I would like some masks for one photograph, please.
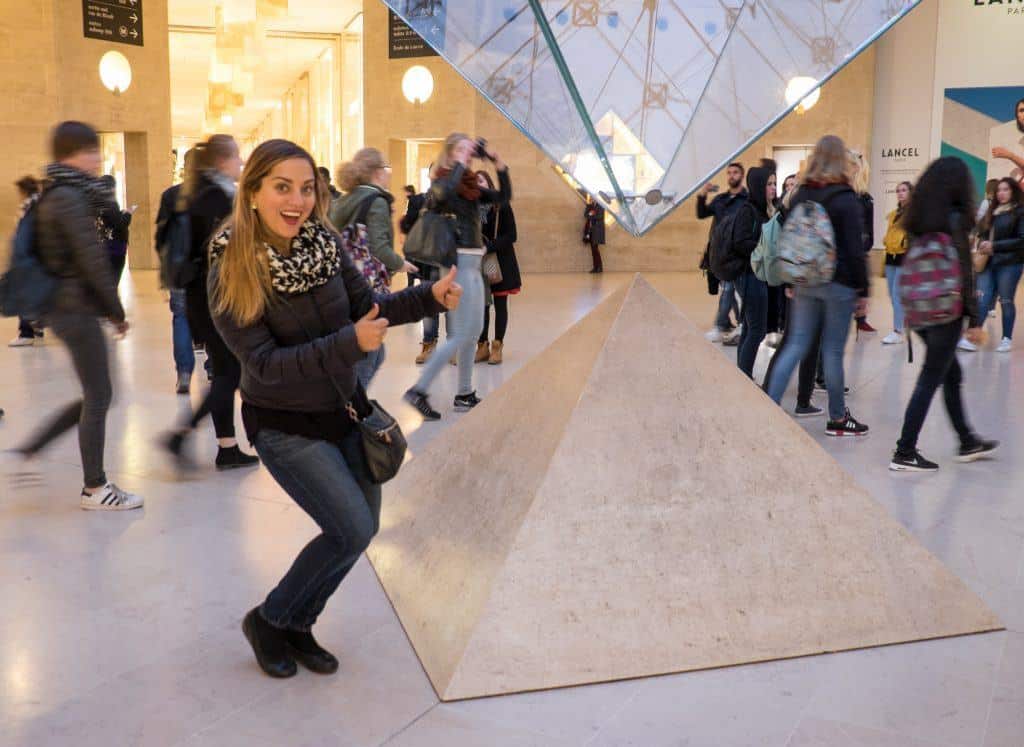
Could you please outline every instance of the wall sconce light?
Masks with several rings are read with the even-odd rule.
[[[788,105],[792,106],[798,103],[796,111],[801,114],[813,107],[818,101],[820,97],[820,89],[815,79],[805,76],[797,76],[790,80],[785,91],[785,98]]]
[[[99,73],[101,81],[106,88],[117,95],[127,90],[132,80],[132,73],[129,61],[123,54],[117,51],[108,51],[101,58],[99,65]]]
[[[426,67],[419,65],[414,65],[405,72],[401,84],[403,95],[410,103],[421,104],[427,101],[431,97],[434,87],[434,82],[432,74]]]

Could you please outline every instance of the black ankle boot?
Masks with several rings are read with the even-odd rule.
[[[245,617],[242,624],[243,633],[253,648],[257,661],[265,673],[274,678],[286,678],[294,676],[297,672],[296,661],[288,654],[287,631],[274,627],[259,614],[258,608],[254,608]]]
[[[333,674],[339,669],[339,663],[336,657],[318,644],[311,632],[303,632],[290,630],[285,633],[289,652],[294,658],[315,673],[326,674]]]
[[[223,470],[240,468],[254,466],[258,465],[260,461],[257,456],[244,454],[236,444],[235,446],[229,447],[218,447],[218,452],[215,463],[218,470]]]

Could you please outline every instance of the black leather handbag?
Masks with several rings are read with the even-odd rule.
[[[454,220],[452,216],[425,208],[407,236],[402,250],[407,260],[437,267],[448,267],[454,265],[456,260],[456,241]]]

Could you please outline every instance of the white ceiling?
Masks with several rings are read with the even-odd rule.
[[[283,95],[332,42],[328,39],[286,38],[271,34],[265,41],[265,57],[260,69],[255,72],[255,91],[247,96],[245,106],[234,113],[232,126],[217,128],[240,137],[250,133],[272,110]],[[203,115],[208,91],[207,82],[215,38],[213,34],[171,30],[170,38],[172,130],[176,147],[185,139],[199,138],[202,131]],[[289,0],[289,17],[272,20],[267,26],[271,31],[308,32],[320,34],[339,34],[361,9],[361,0]],[[169,21],[172,27],[212,28],[214,21],[214,4],[208,0],[169,0]]]

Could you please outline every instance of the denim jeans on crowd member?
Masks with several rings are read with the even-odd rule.
[[[1024,272],[1024,264],[1003,264],[992,266],[990,261],[990,266],[977,276],[977,286],[982,295],[980,312],[980,316],[984,320],[993,309],[997,294],[1000,300],[1002,315],[1002,334],[1004,338],[1012,339],[1016,313],[1014,300],[1018,285]]]
[[[926,345],[925,359],[906,410],[902,432],[896,448],[900,453],[909,454],[916,449],[919,435],[937,387],[942,386],[946,410],[963,446],[973,445],[977,439],[966,419],[961,396],[962,372],[956,357],[956,347],[963,330],[962,319],[948,324],[926,328],[918,332]]]
[[[733,326],[730,320],[730,310],[739,319],[739,307],[735,291],[735,283],[732,281],[721,281],[719,288],[719,302],[715,325],[722,331],[729,331]]]
[[[83,397],[62,409],[25,445],[18,450],[30,457],[40,452],[58,437],[77,425],[80,452],[83,468],[84,487],[91,489],[103,486],[107,481],[104,469],[104,454],[106,418],[112,399],[112,386],[108,361],[107,341],[98,318],[89,315],[54,311],[47,320],[54,333],[67,348],[82,389]]]
[[[457,281],[463,290],[459,306],[454,310],[447,312],[447,339],[436,348],[425,365],[422,374],[414,388],[418,392],[427,393],[435,378],[453,355],[457,355],[458,371],[458,395],[465,395],[473,392],[472,379],[474,361],[477,343],[483,325],[484,303],[483,277],[481,271],[482,255],[475,250],[464,251],[459,249],[457,259]]]
[[[183,373],[191,375],[195,366],[195,357],[192,342],[192,337],[186,314],[186,297],[184,289],[170,289],[170,308],[172,315],[172,331],[173,353],[177,373]]]
[[[742,331],[737,352],[737,365],[747,376],[752,378],[757,355],[760,345],[767,333],[767,320],[768,286],[752,272],[746,272],[736,280],[736,288],[742,300],[742,310],[741,315]]]
[[[885,268],[885,273],[890,297],[893,309],[893,330],[902,332],[904,325],[904,312],[900,295],[899,284],[902,272],[902,268],[898,266],[887,265]]]
[[[822,354],[828,398],[828,413],[831,420],[844,420],[845,414],[843,356],[856,298],[856,290],[832,281],[821,286],[796,288],[794,298],[791,304],[787,344],[778,351],[764,386],[766,392],[776,403],[780,403],[794,370],[812,347],[817,336],[821,336]]]
[[[339,445],[262,428],[258,433],[254,446],[265,467],[288,494],[319,526],[322,532],[303,548],[289,570],[260,607],[260,613],[269,622],[277,627],[300,631],[310,631],[330,597],[378,532],[382,490],[371,482],[358,429],[353,428]]]
[[[356,377],[364,390],[368,390],[372,380],[386,358],[385,346],[381,345],[377,350],[366,354],[363,359],[354,366]]]

